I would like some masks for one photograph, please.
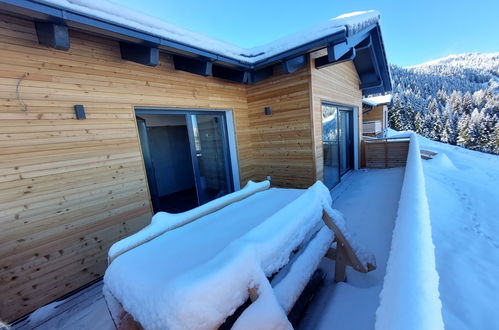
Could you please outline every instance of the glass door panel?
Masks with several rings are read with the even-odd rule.
[[[342,175],[352,168],[353,162],[352,155],[353,157],[353,146],[352,111],[348,110],[340,110],[339,123],[339,133],[340,155],[340,171],[341,175]]]
[[[193,160],[193,164],[196,180],[196,185],[199,203],[202,204],[227,194],[232,191],[230,164],[225,119],[224,115],[220,114],[189,114],[188,117],[190,123],[189,132],[191,143],[191,152]]]
[[[330,189],[340,182],[339,161],[339,148],[338,125],[338,109],[336,106],[329,104],[322,104],[322,114],[323,136],[323,147],[324,183]]]

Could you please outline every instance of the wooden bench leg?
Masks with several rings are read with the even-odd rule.
[[[345,249],[342,243],[338,241],[337,244],[335,259],[335,274],[334,281],[337,282],[345,282],[346,276],[345,277],[346,265],[346,259],[347,257]]]

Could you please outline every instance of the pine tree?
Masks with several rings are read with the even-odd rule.
[[[423,117],[420,112],[416,112],[415,116],[414,117],[414,130],[417,134],[424,135],[424,129],[425,123]]]
[[[395,130],[399,131],[404,129],[402,124],[401,113],[402,107],[400,103],[400,99],[398,94],[395,94],[393,98],[392,105],[389,109],[388,115],[389,127]]]
[[[489,148],[491,152],[499,155],[499,121],[497,121],[495,125],[495,127],[490,140],[489,143]]]
[[[440,111],[438,111],[434,114],[432,114],[432,119],[433,117],[432,124],[432,128],[431,137],[433,140],[440,141],[442,133],[443,127],[442,119],[441,118]]]
[[[472,113],[469,121],[468,130],[468,143],[467,147],[476,150],[480,150],[481,140],[481,127],[483,118],[481,112],[476,107]]]
[[[468,130],[469,128],[469,122],[470,118],[469,115],[465,114],[460,117],[460,118],[458,122],[458,135],[457,144],[460,146],[464,147],[468,147],[470,143],[470,139]]]
[[[463,95],[462,100],[462,105],[461,107],[464,112],[468,114],[470,114],[473,109],[474,105],[472,94],[468,91]]]

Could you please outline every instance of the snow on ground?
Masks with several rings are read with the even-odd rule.
[[[442,315],[446,329],[499,329],[499,320],[496,301],[499,294],[499,157],[431,141],[418,136],[419,147],[439,153],[431,160],[422,161],[426,193],[429,206],[432,237],[435,247],[436,267],[439,277],[439,291],[442,304]],[[406,171],[402,168],[393,169],[352,171],[343,178],[343,182],[332,191],[333,207],[344,214],[348,228],[354,240],[376,256],[377,270],[367,274],[360,274],[347,267],[347,283],[332,284],[333,262],[324,259],[320,267],[327,269],[329,278],[308,310],[300,329],[373,329],[379,304],[379,296],[383,286],[395,219],[397,215],[402,181]],[[76,312],[68,319],[61,317],[51,319],[51,324],[64,325],[70,324],[82,329],[89,328],[89,323],[100,319],[99,314],[108,318],[101,296],[98,302]],[[37,316],[59,309],[59,305],[39,312]]]
[[[380,304],[376,313],[375,329],[380,330],[397,329],[431,329],[435,330],[444,329],[438,288],[439,278],[436,269],[434,246],[432,239],[429,207],[425,189],[425,182],[419,144],[417,137],[413,132],[406,135],[410,140],[397,217],[392,237],[391,249],[382,290],[380,294]]]
[[[444,322],[447,329],[499,329],[499,306],[497,302],[499,295],[499,156],[491,155],[429,140],[419,136],[421,147],[439,153],[434,159],[423,161],[427,195],[429,202],[433,239],[435,246],[436,264],[440,279],[440,292]]]
[[[323,288],[310,307],[300,327],[302,329],[373,329],[375,320],[375,313],[379,303],[379,294],[382,288],[390,247],[393,228],[397,212],[401,186],[404,173],[404,168],[373,169],[353,171],[344,177],[342,183],[332,190],[333,207],[344,214],[349,231],[356,241],[362,244],[364,249],[374,254],[376,258],[377,269],[367,274],[357,273],[347,266],[347,283],[332,284],[332,275],[335,263],[325,260],[321,266],[328,271],[328,277]]]
[[[332,284],[333,263],[327,260],[323,261],[322,267],[327,267],[329,271],[329,278],[326,285],[310,308],[301,328],[306,329],[330,329],[332,324],[336,329],[371,329],[374,323],[375,312],[378,305],[378,296],[382,285],[394,221],[396,215],[401,183],[404,173],[404,168],[354,171],[343,177],[343,182],[332,191],[333,207],[343,213],[352,239],[360,244],[365,250],[375,254],[378,269],[367,274],[358,273],[347,267],[348,283]],[[102,294],[102,282],[77,295],[69,298],[55,306],[50,306],[37,315],[44,314],[45,321],[40,322],[34,317],[15,328],[22,329],[30,329],[37,323],[36,329],[93,329],[95,324],[104,329],[113,328]],[[295,299],[295,282],[304,285],[303,278],[308,277],[309,270],[315,267],[309,263],[311,259],[308,250],[323,249],[323,244],[318,241],[323,238],[321,233],[314,242],[319,243],[310,245],[299,256],[283,280],[277,277],[271,283],[275,287],[277,300],[286,309],[284,302]],[[254,318],[250,309],[247,314],[250,320]],[[273,304],[266,303],[264,308],[269,312],[268,306]],[[268,317],[273,316],[268,313],[263,313]],[[257,314],[263,310],[254,305],[259,310]],[[273,295],[266,295],[267,300]],[[122,258],[118,257],[113,264]],[[262,316],[257,320],[265,320]],[[311,255],[318,255],[314,251]],[[287,282],[294,282],[288,286]],[[298,272],[293,268],[299,268]]]

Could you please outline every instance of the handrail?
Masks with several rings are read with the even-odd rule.
[[[397,140],[400,141],[408,141],[411,139],[408,137],[403,136],[389,137],[383,137],[385,138],[375,137],[363,136],[362,138],[363,142],[371,143],[374,142],[389,142]]]

